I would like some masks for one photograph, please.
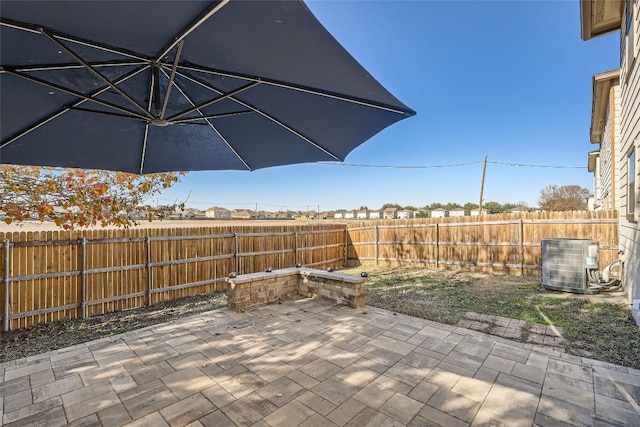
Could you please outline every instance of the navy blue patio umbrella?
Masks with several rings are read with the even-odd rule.
[[[378,83],[322,26],[302,1],[106,1],[2,1],[0,8],[0,163],[114,170],[143,174],[152,172],[231,169],[248,170],[295,163],[342,160],[355,148],[394,122],[416,114]]]

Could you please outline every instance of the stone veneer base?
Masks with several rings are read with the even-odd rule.
[[[331,301],[337,304],[346,305],[353,308],[362,308],[365,304],[365,286],[366,278],[337,272],[331,272],[303,267],[301,268],[289,268],[263,272],[240,275],[233,278],[226,278],[228,304],[231,309],[237,311],[259,305],[275,302],[279,300],[296,296],[314,297]]]

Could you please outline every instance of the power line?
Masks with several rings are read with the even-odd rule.
[[[458,167],[472,165],[481,163],[483,161],[474,161],[465,163],[442,165],[388,165],[366,164],[343,163],[341,162],[318,162],[318,164],[322,164],[340,166],[354,167],[373,168],[405,169],[418,169],[441,168]]]
[[[524,164],[509,162],[500,162],[490,161],[487,163],[503,165],[507,165],[513,167],[518,167],[541,168],[548,168],[569,169],[586,169],[586,166],[579,166],[557,165],[544,165],[528,164]]]
[[[483,163],[483,160],[455,164],[433,165],[390,165],[368,164],[341,163],[339,162],[317,162],[320,164],[351,167],[374,168],[399,169],[420,169],[443,168],[449,168],[469,166]],[[556,165],[524,164],[513,162],[506,162],[488,161],[487,163],[499,165],[504,165],[514,167],[543,168],[572,169],[586,169],[586,166]]]

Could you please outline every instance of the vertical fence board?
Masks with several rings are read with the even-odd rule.
[[[345,224],[328,224],[254,225],[199,227],[179,229],[87,230],[72,232],[0,233],[0,237],[26,244],[11,248],[11,277],[65,272],[65,277],[18,279],[10,282],[9,307],[13,315],[47,309],[52,312],[29,315],[9,322],[12,329],[44,321],[80,316],[80,310],[56,308],[81,303],[81,246],[78,239],[85,237],[88,241],[86,259],[88,273],[86,279],[87,315],[91,316],[147,304],[148,281],[152,281],[153,302],[225,289],[224,279],[232,270],[240,274],[294,266],[296,262],[318,268],[343,265],[345,259],[351,264],[386,264],[423,265],[430,268],[458,269],[511,274],[539,274],[541,239],[549,237],[592,238],[600,243],[600,268],[617,259],[617,212],[586,212],[489,215],[478,217],[448,218],[409,220],[349,221],[345,232]],[[147,270],[147,235],[150,239],[150,263],[177,262],[171,265],[154,266]],[[219,282],[188,287],[188,284],[214,280]],[[237,246],[233,233],[237,233],[238,259],[233,257]],[[195,257],[222,257],[214,260],[199,260]],[[90,270],[106,268],[115,270],[99,273]],[[179,236],[183,239],[161,240],[157,238]],[[115,242],[99,241],[107,238],[123,239]],[[0,302],[4,308],[4,295],[0,292]],[[122,269],[130,266],[142,266],[134,269]],[[183,289],[169,289],[173,285]]]

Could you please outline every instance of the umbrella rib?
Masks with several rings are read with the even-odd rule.
[[[189,123],[206,119],[213,119],[229,117],[251,113],[254,111],[248,110],[243,110],[243,111],[224,113],[209,115],[203,115],[198,117],[188,118],[180,120],[175,120],[170,123],[174,124],[182,124]]]
[[[96,49],[115,54],[128,57],[134,59],[147,62],[149,59],[134,53],[116,48],[112,46],[98,44],[94,42],[75,37],[70,36],[66,34],[48,29],[47,32],[52,35],[62,40],[68,41]],[[37,34],[43,34],[38,26],[26,24],[15,21],[0,18],[0,25]]]
[[[24,66],[14,67],[15,71],[26,72],[47,71],[51,71],[75,69],[82,69],[86,68],[82,65],[77,64],[60,64],[44,65]],[[118,62],[90,63],[91,66],[96,67],[106,67],[127,66],[131,66],[148,65],[148,62],[142,62],[138,61],[134,62],[130,61],[121,61],[123,62]]]
[[[0,144],[0,148],[3,148],[20,138],[40,127],[70,110],[88,101],[93,101],[92,98],[97,96],[108,90],[108,87],[104,87],[87,96],[81,96],[82,99],[78,101],[69,107],[66,107],[35,124],[32,125],[27,129],[20,132],[15,136]],[[148,66],[143,66],[121,77],[116,81],[118,84],[123,82],[145,70]],[[146,120],[145,118],[141,117],[139,118]]]
[[[277,124],[319,150],[339,161],[339,157],[325,148],[310,139],[283,122],[259,109],[238,99],[228,95],[228,98],[241,105],[261,115]],[[178,72],[179,75],[215,92],[221,94],[221,91],[199,81],[185,74]]]
[[[148,136],[150,124],[148,121],[145,125],[142,149],[140,160],[140,164],[139,173],[143,174],[144,167],[144,163],[146,158],[146,149],[148,140]],[[148,103],[148,108],[150,111],[153,101],[153,92],[157,86],[156,79],[158,78],[157,71],[157,67],[153,67],[151,74],[151,79],[149,92]]]
[[[235,73],[224,71],[214,70],[203,67],[188,65],[181,65],[180,68],[186,70],[218,75],[228,77],[259,82],[262,84],[284,88],[319,96],[325,97],[360,105],[404,115],[414,115],[415,113],[410,113],[397,108],[387,106],[355,98],[316,89],[301,86],[276,80],[244,74]]]
[[[275,117],[240,100],[234,98],[233,100],[250,109],[270,120],[287,130],[314,147],[335,159],[335,160],[340,161],[341,159],[336,155],[320,145],[289,126]]]
[[[125,108],[109,102],[96,99],[89,95],[84,94],[62,86],[31,76],[18,72],[10,68],[5,67],[4,71],[10,74],[39,84],[45,86],[64,92],[82,99],[88,101],[103,105],[113,109],[127,113],[134,117],[148,120],[148,118]],[[110,88],[107,86],[99,93],[101,93]]]
[[[119,88],[105,76],[93,67],[77,54],[63,43],[57,40],[53,35],[49,34],[46,30],[42,29],[41,33],[56,45],[67,52],[67,53],[73,57],[97,77],[117,92],[134,106],[144,113],[149,119],[154,119],[153,115],[127,94]]]
[[[160,115],[160,120],[164,119],[164,115],[165,115],[172,87],[174,83],[175,75],[176,70],[180,59],[183,46],[185,40],[181,40],[178,44],[176,55],[174,61],[169,78],[169,83],[168,81],[165,97]]]
[[[224,92],[215,90],[216,93],[218,93],[219,97],[209,100],[197,105],[195,103],[193,108],[183,111],[172,116],[167,119],[168,121],[172,121],[178,118],[196,111],[226,99],[234,99],[233,96],[252,88],[260,84],[259,82],[253,82],[248,84],[229,92],[225,93]],[[181,73],[177,73],[183,76],[185,76]]]
[[[156,58],[155,62],[160,62],[172,49],[186,38],[189,34],[195,30],[223,7],[228,4],[230,0],[222,0],[217,2],[208,9],[198,18],[181,31],[179,35],[175,37],[173,41],[167,46],[163,50]]]
[[[79,111],[87,112],[111,116],[125,118],[134,120],[138,120],[142,121],[146,123],[150,123],[149,122],[146,118],[141,118],[131,117],[130,115],[114,113],[112,112],[96,110],[85,108],[69,107],[68,109]]]
[[[198,108],[196,111],[203,116],[198,119],[204,119],[215,133],[216,133],[227,146],[245,166],[250,172],[252,169],[244,159],[227,140],[214,125],[214,124],[210,122],[209,118],[206,118]],[[187,95],[177,83],[176,86],[177,89],[191,104],[195,106],[195,102]],[[166,71],[162,70],[165,75],[166,75]]]

